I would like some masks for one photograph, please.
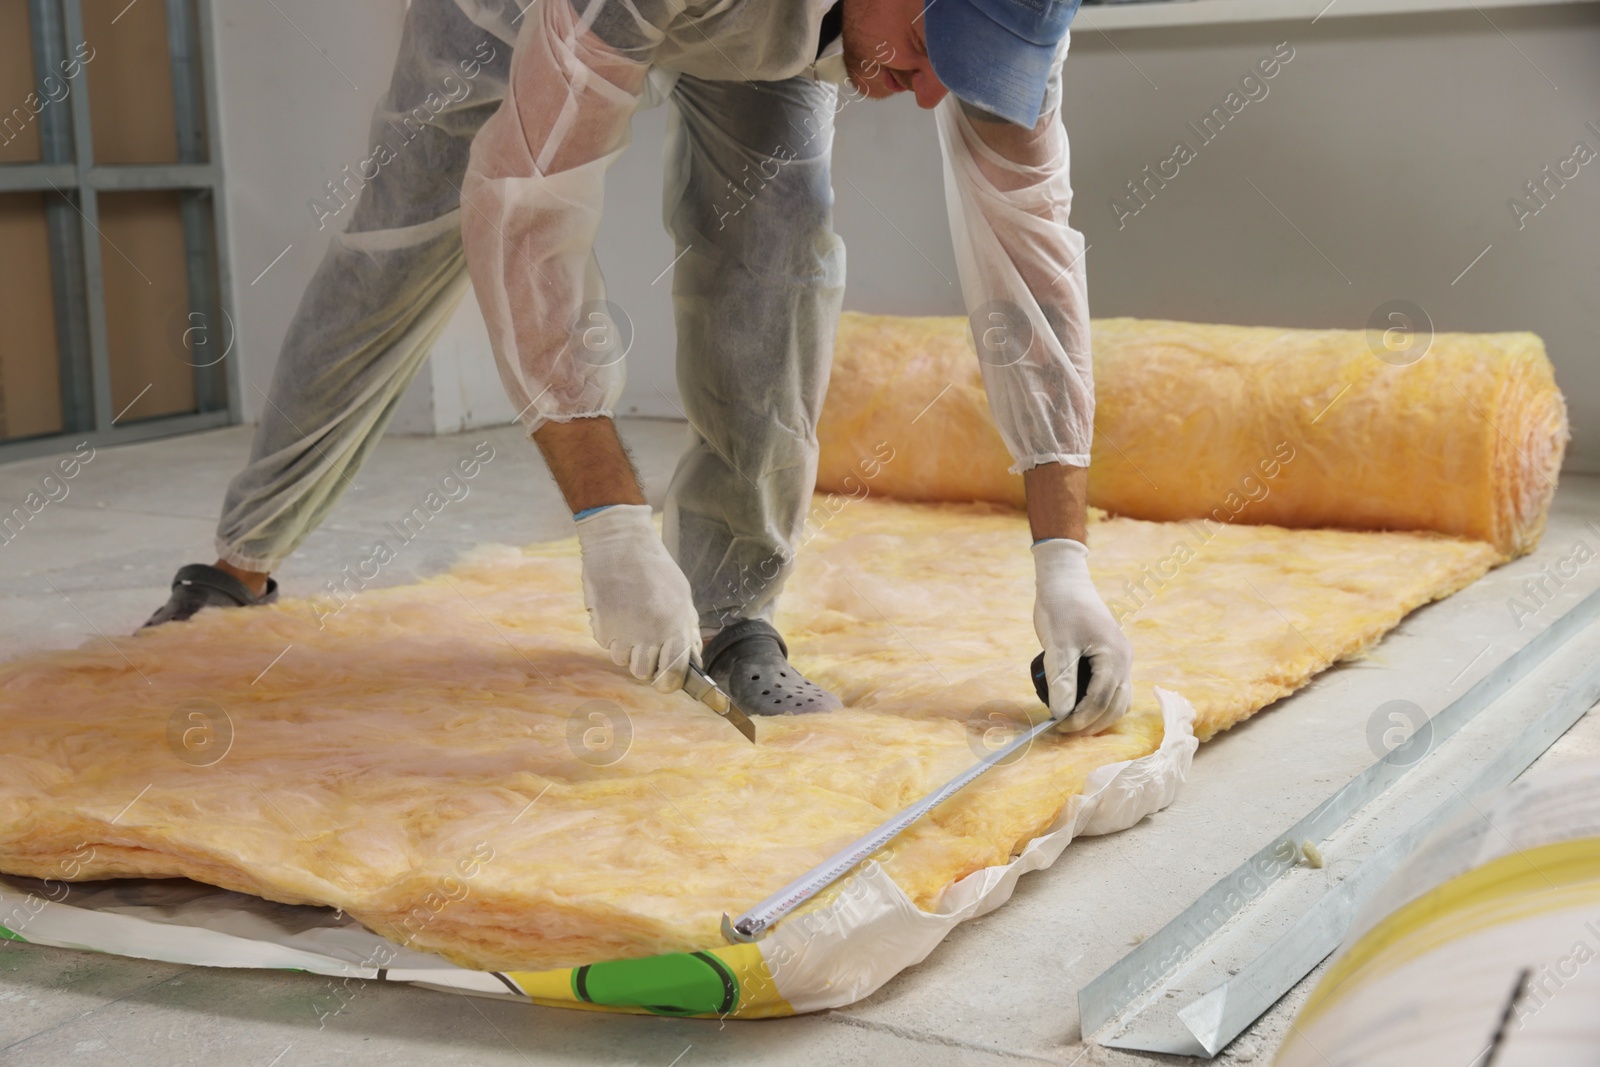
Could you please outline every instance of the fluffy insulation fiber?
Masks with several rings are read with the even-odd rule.
[[[797,663],[850,706],[834,714],[757,720],[758,745],[682,694],[662,695],[631,681],[594,646],[582,608],[576,542],[480,549],[447,574],[420,584],[361,593],[332,616],[304,600],[244,611],[215,611],[132,638],[0,665],[0,871],[46,878],[186,877],[284,902],[336,905],[383,934],[481,969],[533,970],[716,946],[721,914],[741,911],[965,766],[1024,716],[1044,714],[1030,690],[1032,572],[1025,518],[998,504],[934,505],[884,501],[821,496],[779,619]],[[1094,767],[1153,752],[1162,732],[1152,685],[1179,691],[1195,704],[1202,738],[1241,720],[1374,641],[1411,609],[1471,582],[1498,558],[1492,545],[1433,533],[1293,531],[1271,526],[1149,522],[1093,515],[1094,578],[1136,646],[1134,711],[1099,737],[1044,737],[1024,759],[992,772],[907,832],[883,859],[887,872],[924,908],[964,874],[1006,861],[1053,818]]]
[[[0,871],[48,878],[186,877],[282,902],[336,905],[384,935],[480,969],[533,971],[718,945],[719,925],[966,766],[1041,708],[1030,687],[1032,568],[1020,491],[989,418],[962,320],[846,317],[822,427],[822,484],[778,618],[796,663],[848,705],[836,714],[758,720],[758,745],[682,694],[662,695],[631,681],[594,646],[583,609],[576,542],[480,549],[447,574],[417,585],[363,592],[330,613],[325,602],[203,614],[189,623],[0,666]],[[905,833],[881,859],[888,874],[924,909],[965,874],[1005,862],[1054,818],[1094,768],[1154,752],[1162,727],[1153,685],[1187,696],[1202,740],[1228,728],[1371,644],[1415,607],[1455,591],[1539,538],[1566,435],[1564,409],[1537,337],[1439,335],[1422,359],[1402,368],[1378,358],[1362,334],[1108,321],[1094,326],[1099,403],[1091,492],[1100,505],[1090,524],[1093,578],[1135,645],[1133,712],[1098,737],[1044,736],[1023,759],[995,770]]]
[[[1089,502],[1120,515],[1161,521],[1194,518],[1312,528],[1430,530],[1487,541],[1507,559],[1531,551],[1543,530],[1568,435],[1566,411],[1541,339],[1531,333],[1406,335],[1350,330],[1306,330],[1108,318],[1091,325],[1097,401]],[[888,438],[903,458],[874,487],[903,499],[1023,503],[1022,487],[990,418],[965,319],[844,315],[822,425],[818,487],[849,493],[878,441]],[[1273,463],[1285,449],[1298,455],[1293,464]]]

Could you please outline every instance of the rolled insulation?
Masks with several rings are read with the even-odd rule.
[[[1500,792],[1477,800],[1457,818],[1428,837],[1368,901],[1300,1011],[1273,1063],[1278,1067],[1338,1064],[1479,1064],[1578,1067],[1600,1061],[1600,969],[1591,965],[1600,944],[1600,761],[1589,760],[1555,770],[1536,770]]]
[[[1089,502],[1115,514],[1155,521],[1201,519],[1306,528],[1433,531],[1490,542],[1505,559],[1529,552],[1543,532],[1568,434],[1565,404],[1540,338],[1531,333],[1437,334],[1399,359],[1368,331],[1210,325],[1122,318],[1095,321],[1092,330],[1097,400]],[[847,315],[841,322],[830,389],[818,433],[821,441],[818,489],[851,492],[849,479],[886,443],[897,457],[873,481],[874,490],[912,500],[1023,503],[1023,488],[990,418],[965,319]]]

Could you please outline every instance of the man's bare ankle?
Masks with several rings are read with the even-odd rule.
[[[218,569],[236,578],[246,585],[255,596],[259,597],[265,593],[269,576],[269,572],[256,572],[237,567],[225,561],[219,560],[213,565]]]

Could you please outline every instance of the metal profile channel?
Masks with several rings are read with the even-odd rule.
[[[94,423],[93,378],[87,330],[88,311],[82,260],[81,220],[70,198],[77,185],[77,170],[73,161],[73,108],[53,105],[40,112],[41,163],[0,167],[0,181],[6,189],[42,191],[45,210],[57,338],[58,373],[63,435],[92,430]],[[58,0],[29,0],[36,74],[42,91],[44,77],[62,70],[61,63],[66,60],[65,32]],[[69,93],[78,93],[79,87],[69,83]]]
[[[1429,731],[1420,731],[1358,776],[1208,890],[1168,924],[1083,988],[1079,995],[1081,1031],[1087,1038],[1101,1031],[1176,976],[1186,972],[1214,937],[1298,863],[1300,841],[1324,841],[1361,808],[1386,792],[1423,760],[1419,754],[1451,737],[1579,633],[1600,619],[1600,590],[1596,590],[1434,716]],[[1150,1049],[1193,1055],[1212,1056],[1336,947],[1363,892],[1387,873],[1374,856],[1361,870],[1325,896],[1249,967],[1186,1006],[1162,997],[1195,1037],[1192,1047]],[[1560,705],[1483,769],[1479,778],[1493,777],[1491,771],[1515,765],[1514,778],[1595,700],[1572,712],[1570,705],[1595,687],[1597,673],[1591,670]],[[1430,817],[1381,852],[1396,864],[1435,822]],[[1121,1047],[1145,1047],[1117,1041],[1101,1041]],[[1548,734],[1565,716],[1570,716],[1556,733]]]
[[[40,192],[69,188],[77,184],[77,172],[70,162],[17,163],[0,166],[0,193]],[[52,140],[51,127],[62,127],[64,137],[70,148],[70,125],[59,121],[67,116],[66,109],[52,106],[45,109],[38,118],[41,131],[41,145],[47,160]]]
[[[154,417],[116,426],[109,431],[90,431],[25,438],[0,445],[0,463],[16,462],[68,452],[81,443],[86,443],[96,448],[129,444],[187,433],[193,433],[225,427],[236,422],[226,410]]]
[[[101,191],[190,190],[208,190],[220,177],[215,168],[205,164],[180,162],[176,164],[129,164],[96,166],[85,175],[85,183]]]
[[[1215,1055],[1280,998],[1323,959],[1337,949],[1359,910],[1427,836],[1472,804],[1472,799],[1509,784],[1600,700],[1600,664],[1593,665],[1529,728],[1522,731],[1481,767],[1466,786],[1411,825],[1326,894],[1256,958],[1218,986],[1181,1008],[1176,1015],[1196,1040],[1203,1055]]]
[[[82,217],[80,229],[81,263],[85,289],[88,330],[88,346],[93,404],[92,429],[105,432],[112,426],[113,418],[108,332],[106,327],[97,193],[94,188],[80,183],[77,188],[78,202],[76,206]],[[70,96],[73,131],[74,159],[80,177],[92,167],[94,158],[89,100],[91,90],[92,66],[86,64],[78,74],[79,84]],[[80,0],[61,0],[65,43],[86,41]]]
[[[28,0],[32,51],[37,82],[35,90],[43,100],[49,98],[43,83],[46,77],[53,76],[61,69],[59,64],[65,57],[64,34],[57,0]],[[50,170],[66,183],[75,181],[71,160],[71,134],[70,111],[51,104],[39,113],[40,143],[40,165],[16,164],[0,168],[0,172],[26,172],[32,170]],[[29,185],[24,188],[48,188],[42,185]]]
[[[177,347],[193,354],[185,358],[191,365],[197,412],[221,410],[228,408],[226,371],[218,365],[225,355],[229,342],[216,294],[212,226],[209,208],[215,202],[208,194],[206,182],[181,194],[180,210],[185,249],[187,306],[185,327],[175,342]],[[174,91],[174,115],[179,164],[202,171],[206,141],[203,125],[203,85],[195,37],[197,29],[191,0],[167,0],[166,12]]]
[[[67,109],[51,107],[42,112],[39,119],[42,128],[48,124],[60,127],[68,153],[64,160],[0,165],[0,192],[63,191],[83,185],[102,191],[187,190],[210,190],[220,182],[221,174],[216,167],[203,163],[105,165],[92,167],[80,177],[78,169],[70,160],[71,132]]]
[[[190,3],[185,0],[166,0],[168,46],[174,90],[174,116],[179,164],[196,164],[204,161],[203,111],[198,97],[203,93]]]
[[[226,206],[226,189],[220,157],[222,141],[221,121],[218,104],[216,38],[211,0],[194,0],[195,47],[198,54],[202,113],[200,117],[205,133],[203,155],[217,175],[210,187],[211,231],[216,308],[221,315],[226,344],[231,348],[237,338],[233,313],[231,262]],[[221,386],[225,394],[228,423],[243,422],[242,392],[243,384],[239,357],[221,362]]]

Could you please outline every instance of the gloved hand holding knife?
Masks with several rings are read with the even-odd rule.
[[[594,635],[617,665],[627,666],[632,675],[664,693],[681,689],[732,723],[749,741],[756,741],[753,724],[701,668],[701,641],[698,616],[688,581],[655,532],[648,504],[619,504],[578,513],[576,520],[583,562],[584,597]]]
[[[616,504],[578,512],[575,518],[582,553],[584,598],[594,636],[618,666],[626,666],[635,678],[649,682],[664,694],[682,688],[690,664],[699,660],[701,645],[699,620],[688,581],[656,532],[648,504]]]
[[[593,634],[615,663],[664,694],[681,689],[726,719],[753,743],[756,737],[753,725],[701,668],[701,631],[690,583],[657,534],[635,474],[610,419],[591,419],[545,425],[534,435],[569,506],[573,506],[582,559],[583,592]]]

